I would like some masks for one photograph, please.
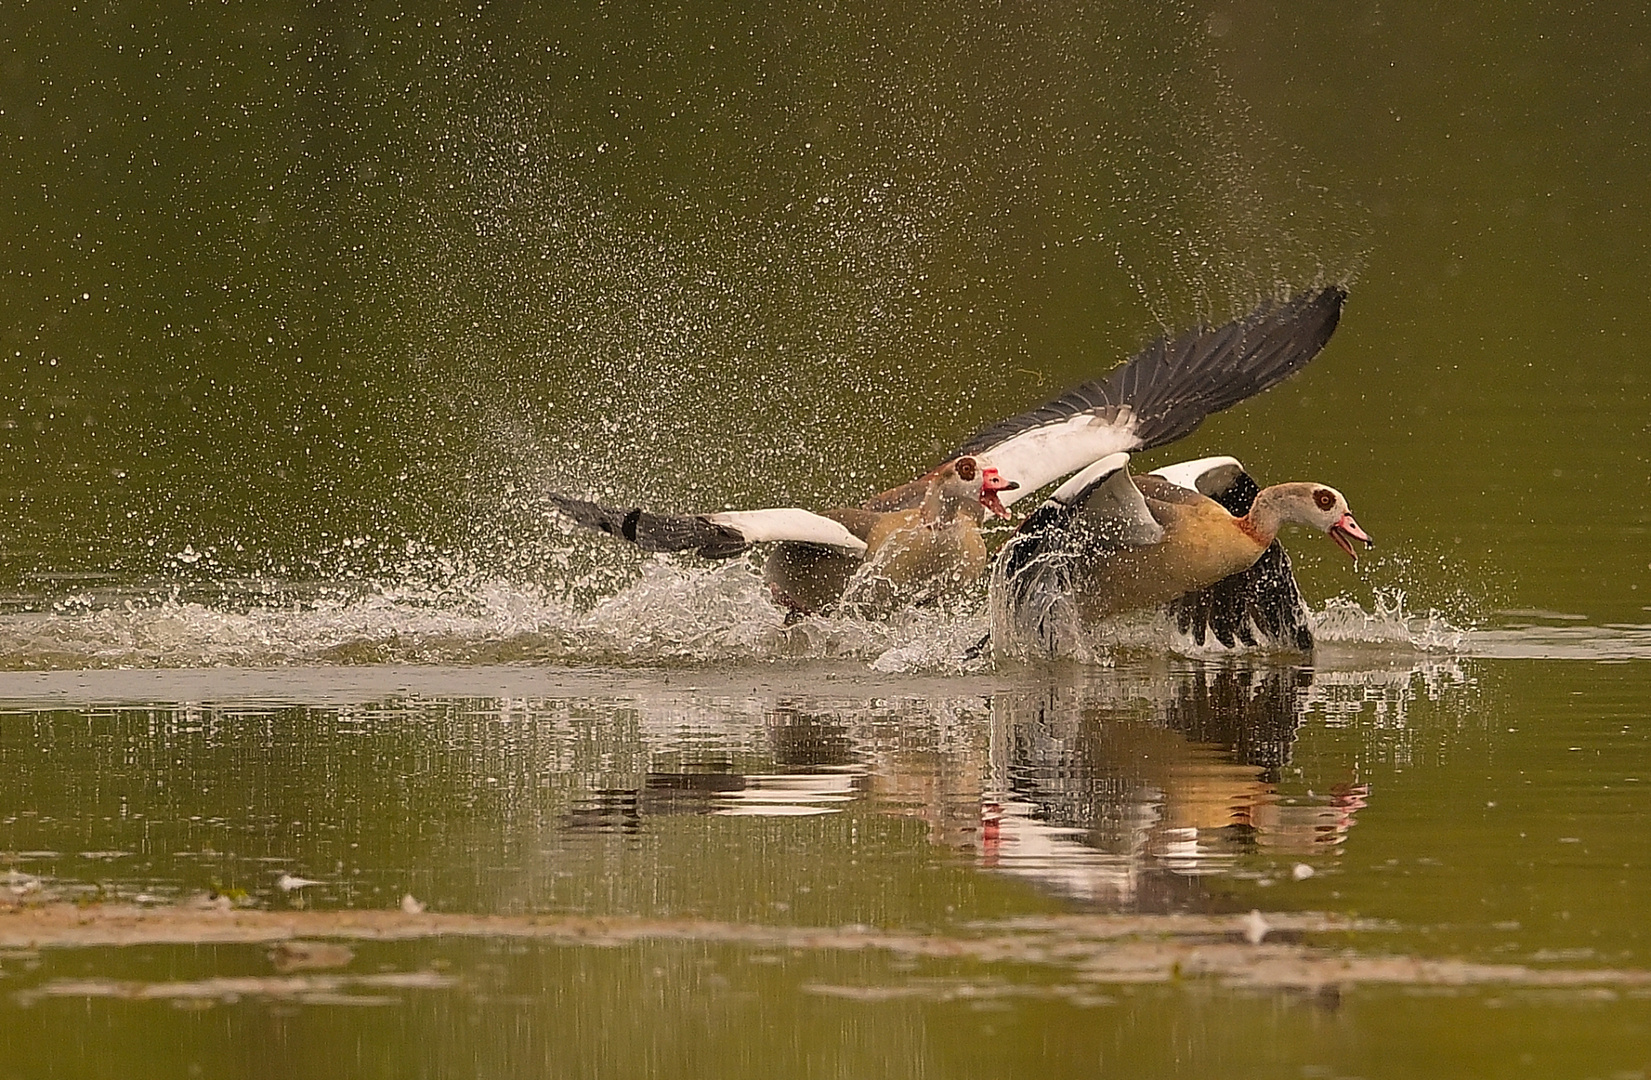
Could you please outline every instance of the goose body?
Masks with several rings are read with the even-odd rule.
[[[1208,497],[1178,498],[1185,490],[1172,485],[1150,483],[1151,477],[1127,478],[1135,483],[1148,514],[1162,532],[1156,543],[1099,548],[1081,565],[1080,612],[1086,620],[1092,621],[1123,612],[1158,606],[1248,569],[1267,546],[1243,527],[1243,522]]]
[[[577,523],[609,533],[649,550],[691,551],[710,558],[728,558],[759,542],[778,541],[763,570],[776,602],[797,615],[825,610],[849,592],[856,606],[878,608],[936,598],[976,579],[990,563],[980,526],[988,514],[1005,517],[1013,501],[1110,456],[1157,447],[1189,433],[1210,415],[1287,379],[1322,349],[1336,326],[1346,292],[1333,286],[1261,306],[1231,323],[1158,339],[1108,375],[1073,388],[1037,408],[992,425],[964,441],[944,463],[911,481],[870,497],[858,505],[815,512],[794,508],[695,515],[658,514],[554,495],[549,499]],[[1188,566],[1220,561],[1213,550],[1201,555],[1188,548]]]
[[[1264,644],[1307,652],[1314,644],[1307,609],[1294,578],[1290,556],[1277,538],[1248,570],[1235,573],[1204,589],[1188,593],[1171,602],[1168,609],[1179,630],[1201,646],[1211,637],[1224,646]],[[1156,470],[1152,475],[1212,498],[1234,516],[1247,515],[1261,489],[1236,458],[1225,456],[1195,460]]]
[[[1197,489],[1196,478],[1207,476],[1224,493],[1244,473],[1235,459],[1213,459],[1165,471],[1192,485],[1185,486],[1163,475],[1131,476],[1126,455],[1119,453],[1095,463],[1064,484],[1022,524],[993,565],[993,642],[1008,652],[1061,652],[1078,632],[1109,617],[1136,610],[1170,607],[1184,630],[1196,628],[1198,640],[1212,627],[1224,644],[1261,639],[1285,647],[1311,647],[1304,610],[1277,533],[1286,522],[1323,530],[1351,556],[1353,541],[1372,543],[1355,521],[1340,491],[1314,482],[1281,484],[1256,491],[1241,515]]]
[[[858,573],[872,581],[870,594],[861,598],[861,606],[885,609],[893,604],[923,601],[979,576],[989,561],[980,526],[987,513],[1008,517],[998,494],[1016,488],[996,470],[965,454],[907,485],[912,504],[875,508],[876,502],[818,513],[792,508],[696,515],[659,515],[636,508],[615,508],[558,495],[549,496],[550,501],[577,523],[629,541],[649,551],[691,551],[709,558],[729,558],[762,541],[779,541],[765,563],[765,576],[777,604],[798,614],[817,612],[835,603]]]
[[[792,541],[778,545],[765,561],[764,574],[777,604],[803,615],[823,610],[843,598],[861,613],[883,612],[897,606],[932,601],[977,579],[988,566],[989,554],[978,523],[960,519],[937,524],[924,523],[912,510],[884,513],[867,535],[867,550],[863,556]]]
[[[765,561],[764,574],[777,604],[800,615],[824,610],[850,591],[851,583],[861,583],[850,598],[861,611],[883,611],[897,605],[929,601],[979,577],[988,564],[988,553],[980,527],[987,513],[1008,517],[998,493],[1016,488],[993,469],[981,470],[974,458],[963,456],[923,478],[921,502],[912,507],[882,510],[859,507],[826,512],[865,544],[863,552],[823,551],[819,545],[793,541],[780,543]]]

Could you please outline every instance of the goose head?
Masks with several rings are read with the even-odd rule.
[[[1018,489],[1019,484],[1002,476],[997,468],[974,456],[966,455],[956,459],[948,466],[960,484],[964,485],[970,497],[995,516],[1006,519],[1011,515],[998,496],[998,492]]]
[[[1353,540],[1361,541],[1368,549],[1374,546],[1373,540],[1360,528],[1350,511],[1345,497],[1334,488],[1314,483],[1290,483],[1267,489],[1262,495],[1270,495],[1268,508],[1279,522],[1292,521],[1324,532],[1356,562]],[[1258,495],[1257,505],[1263,500]]]

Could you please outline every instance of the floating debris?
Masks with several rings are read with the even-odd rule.
[[[1242,936],[1252,945],[1260,945],[1272,928],[1259,911],[1252,909],[1244,919],[1242,926]]]
[[[795,927],[688,919],[444,914],[377,909],[291,911],[55,903],[0,911],[0,950],[207,944],[279,945],[296,963],[345,963],[343,942],[478,939],[530,941],[549,947],[624,947],[683,941],[775,952],[878,952],[927,965],[961,963],[1037,967],[1055,975],[1060,985],[1081,986],[1087,1004],[1102,1003],[1096,987],[1204,979],[1229,987],[1323,991],[1362,985],[1449,987],[1493,986],[1598,992],[1651,990],[1651,970],[1547,967],[1362,953],[1343,944],[1333,950],[1294,940],[1306,934],[1389,934],[1392,925],[1307,913],[1253,911],[1245,916],[1061,916],[974,923],[943,932],[904,932],[865,927]],[[371,1000],[358,990],[450,987],[457,979],[428,971],[361,976],[209,979],[183,983],[64,979],[20,992],[20,1000],[70,996],[212,1002],[250,995],[320,1002],[331,994],[356,1005]],[[896,996],[965,995],[956,979],[936,983],[914,978],[910,983],[858,988],[809,984],[812,992],[871,1001]],[[973,987],[994,982],[983,974],[967,981]]]
[[[334,942],[296,940],[279,942],[269,951],[268,956],[275,971],[285,974],[306,970],[325,970],[344,967],[354,959],[354,952],[349,946]]]
[[[399,1005],[400,997],[382,993],[360,993],[366,991],[448,989],[456,984],[455,978],[432,971],[347,975],[244,976],[149,982],[91,978],[52,980],[18,994],[19,1002],[28,1005],[46,998],[105,998],[138,1001],[165,1001],[181,1005],[232,1004],[248,998],[283,1000],[306,1004]]]

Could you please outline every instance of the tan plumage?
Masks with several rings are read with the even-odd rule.
[[[973,459],[963,458],[965,478],[959,474],[959,461],[949,462],[927,476],[869,500],[865,506],[827,511],[824,515],[840,523],[867,545],[863,557],[789,541],[778,545],[766,561],[764,573],[777,602],[796,613],[812,613],[830,606],[856,583],[848,600],[863,612],[930,600],[978,577],[987,567],[988,553],[980,528],[988,509]]]
[[[1161,605],[1189,592],[1204,588],[1252,565],[1273,538],[1269,535],[1264,542],[1244,529],[1240,520],[1206,496],[1149,476],[1131,478],[1141,492],[1149,512],[1163,530],[1163,539],[1154,545],[1118,547],[1086,561],[1080,572],[1079,601],[1082,616],[1090,621],[1110,615]]]
[[[1237,517],[1207,496],[1156,476],[1131,477],[1127,454],[1114,454],[1066,483],[1028,518],[999,555],[993,573],[994,637],[1008,651],[1058,651],[1068,633],[1113,615],[1163,606],[1249,570],[1271,546],[1283,524],[1294,522],[1324,531],[1351,555],[1351,540],[1370,541],[1349,512],[1345,498],[1333,488],[1313,483],[1288,483],[1260,490],[1247,513]]]

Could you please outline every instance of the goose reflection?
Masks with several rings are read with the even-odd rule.
[[[763,727],[775,767],[770,772],[747,775],[745,786],[736,792],[727,792],[714,812],[727,816],[804,816],[837,812],[861,796],[866,768],[849,723],[842,718],[808,712],[787,703],[769,711]]]
[[[643,723],[651,766],[634,788],[592,784],[567,820],[570,827],[635,831],[660,815],[704,814],[738,817],[802,817],[845,813],[890,815],[922,822],[931,843],[959,852],[989,872],[1014,876],[1048,892],[1096,906],[1147,911],[1218,906],[1220,875],[1276,873],[1279,864],[1317,866],[1334,857],[1369,795],[1350,763],[1334,788],[1309,791],[1290,764],[1308,709],[1327,709],[1347,686],[1308,667],[1229,659],[1218,662],[1165,658],[1121,668],[1050,671],[1015,680],[990,695],[945,699],[819,698],[809,694],[743,703],[758,709],[690,740],[666,709]]]
[[[935,842],[971,851],[986,869],[1021,877],[1060,895],[1096,905],[1150,910],[1195,905],[1206,900],[1204,878],[1233,871],[1241,856],[1261,854],[1311,860],[1331,853],[1342,843],[1369,791],[1351,779],[1332,791],[1289,797],[1280,793],[1281,779],[1311,697],[1313,672],[1300,668],[1191,664],[1141,677],[1112,677],[994,695],[981,760],[958,754],[943,766],[934,757],[879,760],[876,777],[885,798],[927,818]]]
[[[641,788],[592,787],[573,803],[566,820],[568,829],[640,831],[648,817],[681,814],[715,814],[725,816],[804,816],[835,812],[863,794],[866,766],[850,723],[834,714],[808,711],[789,703],[779,703],[765,712],[762,727],[767,753],[755,761],[736,763],[725,749],[681,755],[669,768],[654,767],[645,774]]]

